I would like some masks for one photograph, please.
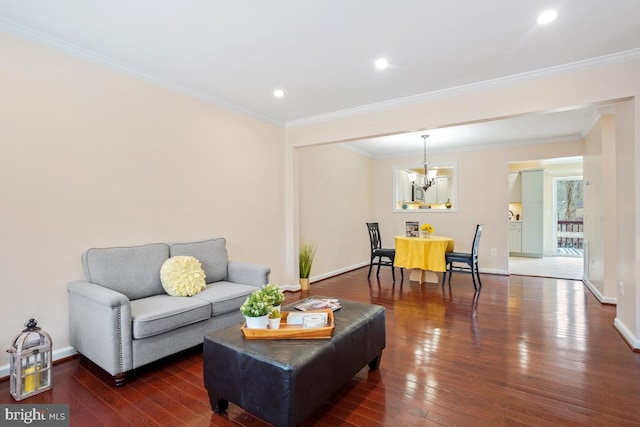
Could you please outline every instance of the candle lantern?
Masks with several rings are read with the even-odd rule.
[[[25,324],[26,328],[20,334],[16,336],[11,347],[7,351],[10,356],[10,394],[18,401],[50,389],[52,385],[52,348],[50,336],[37,325],[37,321],[32,318]]]

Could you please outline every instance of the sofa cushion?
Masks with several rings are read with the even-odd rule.
[[[199,242],[177,243],[172,243],[169,245],[170,249],[170,256],[190,256],[194,257],[200,261],[206,276],[206,282],[211,283],[226,280],[227,276],[227,272],[228,254],[226,248],[226,241],[223,237]]]
[[[172,296],[192,296],[206,288],[205,275],[200,263],[196,258],[189,256],[174,256],[165,261],[161,268],[160,273],[161,282],[163,287],[168,294]]]
[[[131,300],[164,293],[160,278],[160,269],[162,265],[169,257],[169,248],[167,244],[160,243],[129,247],[95,248],[89,249],[82,254],[83,270],[88,281],[95,283],[126,295]]]
[[[164,294],[131,301],[132,335],[134,339],[138,339],[153,336],[204,320],[211,318],[211,306],[205,301],[187,297],[174,297]]]
[[[239,310],[248,295],[261,288],[255,286],[238,284],[222,281],[207,285],[207,288],[191,298],[195,299],[199,299],[210,303],[212,310],[212,316],[215,316]]]

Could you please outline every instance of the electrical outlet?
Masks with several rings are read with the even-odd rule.
[[[493,256],[497,256],[497,250],[496,248],[492,248],[491,251],[491,255]]]
[[[621,280],[619,283],[619,292],[621,296],[624,296],[624,284]]]

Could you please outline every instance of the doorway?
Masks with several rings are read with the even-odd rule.
[[[553,189],[554,235],[553,240],[555,256],[574,257],[583,257],[584,243],[583,244],[584,230],[584,202],[583,198],[584,194],[584,189],[582,176],[574,176],[570,177],[555,177],[553,180]]]
[[[520,256],[516,253],[511,254],[508,265],[510,274],[520,275],[550,277],[574,280],[581,280],[584,276],[583,254],[585,250],[583,236],[583,220],[584,216],[582,156],[567,158],[550,159],[522,162],[510,162],[508,171],[512,174],[528,169],[541,168],[545,169],[543,206],[545,213],[545,217],[543,229],[544,238],[544,253],[543,258],[531,258]],[[519,219],[527,221],[521,214]]]

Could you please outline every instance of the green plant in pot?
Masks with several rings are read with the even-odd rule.
[[[268,325],[269,329],[279,329],[282,316],[280,310],[276,309],[272,309],[268,316]]]
[[[309,280],[311,269],[315,255],[316,249],[314,245],[308,243],[304,243],[300,245],[299,260],[300,284],[302,290],[309,290]]]
[[[281,318],[282,314],[281,314],[280,310],[276,309],[272,309],[268,316],[269,316],[269,319],[276,319]]]
[[[263,329],[267,328],[268,322],[268,316],[272,309],[272,306],[270,300],[266,299],[261,290],[257,290],[250,294],[240,308],[240,312],[245,316],[246,322],[248,328],[256,328]]]
[[[263,298],[271,303],[271,306],[278,309],[281,305],[285,298],[284,293],[280,289],[278,285],[272,284],[268,284],[263,286],[262,291]]]

